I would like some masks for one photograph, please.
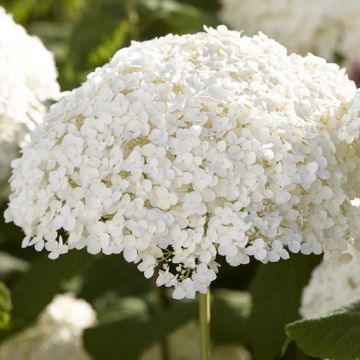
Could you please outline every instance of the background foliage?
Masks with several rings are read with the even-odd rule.
[[[87,330],[84,335],[85,346],[94,359],[108,360],[120,358],[114,349],[120,349],[125,360],[137,359],[147,349],[173,331],[196,317],[196,306],[192,301],[178,302],[172,301],[141,274],[135,267],[124,262],[121,256],[91,256],[81,252],[73,252],[56,261],[52,261],[30,249],[21,249],[22,233],[12,225],[6,224],[0,216],[0,342],[32,324],[39,314],[58,292],[72,291],[92,304],[98,314],[98,325]],[[324,319],[304,320],[286,325],[299,319],[298,311],[302,289],[309,279],[312,269],[320,261],[319,257],[299,257],[275,264],[261,265],[253,263],[247,266],[235,268],[224,266],[214,286],[212,336],[216,344],[241,344],[251,350],[254,360],[270,360],[279,358],[281,352],[284,359],[310,359],[312,355],[321,358],[352,359],[360,354],[359,340],[356,347],[350,345],[359,336],[360,311],[359,305]],[[63,90],[69,90],[79,85],[90,71],[108,61],[117,49],[129,45],[131,40],[145,40],[171,32],[179,34],[201,31],[204,24],[214,26],[219,23],[218,12],[221,4],[216,0],[32,0],[0,0],[0,4],[13,14],[17,22],[23,24],[31,34],[37,34],[55,54],[59,72],[59,80]],[[293,342],[285,348],[286,334],[298,343],[299,347]],[[6,205],[4,201],[1,205],[2,212]],[[343,340],[335,342],[339,336]]]

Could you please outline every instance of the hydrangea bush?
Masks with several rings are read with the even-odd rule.
[[[23,140],[26,133],[42,121],[46,110],[45,101],[58,98],[59,88],[56,80],[57,73],[53,56],[44,46],[39,38],[29,35],[23,27],[15,23],[10,15],[6,13],[4,9],[0,7],[0,131],[0,181],[5,180],[9,173],[11,161],[17,157],[18,146]]]
[[[319,254],[324,251],[339,254],[339,261],[349,261],[348,247],[356,240],[346,215],[352,206],[349,200],[356,192],[356,186],[348,180],[357,164],[355,153],[359,103],[354,84],[339,67],[315,56],[288,55],[285,48],[262,34],[247,37],[221,26],[205,32],[181,36],[170,35],[142,43],[134,42],[130,47],[119,50],[109,63],[89,75],[85,83],[53,106],[44,124],[38,126],[21,158],[13,162],[12,193],[5,218],[24,229],[23,247],[34,246],[37,251],[47,250],[52,260],[72,249],[85,249],[92,254],[122,254],[128,262],[134,262],[148,279],[155,274],[159,286],[174,287],[173,298],[193,298],[196,292],[205,292],[219,270],[218,257],[224,257],[231,266],[246,264],[253,258],[264,263],[288,259],[292,253]]]

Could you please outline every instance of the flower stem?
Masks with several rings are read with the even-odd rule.
[[[200,340],[201,360],[211,360],[210,333],[210,313],[211,315],[210,306],[210,287],[206,294],[198,294],[199,304],[199,322],[200,336]]]

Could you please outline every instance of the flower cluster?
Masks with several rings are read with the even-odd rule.
[[[59,87],[56,80],[57,74],[53,57],[37,37],[29,36],[24,28],[14,22],[11,16],[5,13],[4,9],[0,7],[0,180],[4,180],[9,173],[11,160],[16,159],[17,148],[22,141],[26,132],[42,121],[45,111],[44,101],[58,97]]]
[[[328,0],[324,1],[312,0],[271,0],[267,1],[259,0],[222,0],[223,4],[221,14],[222,20],[238,30],[244,30],[246,34],[251,35],[261,31],[272,37],[284,45],[291,51],[304,54],[310,52],[333,61],[341,59],[351,62],[360,56],[360,47],[358,35],[360,30],[360,2],[356,0]]]
[[[40,360],[46,360],[50,359],[57,360],[69,359],[76,360],[86,360],[91,359],[85,351],[82,344],[82,334],[85,328],[92,326],[95,322],[96,318],[95,312],[89,304],[83,300],[75,299],[71,294],[57,295],[40,316],[36,324],[3,343],[0,348],[0,360],[15,359]]]
[[[352,171],[356,156],[352,151],[351,124],[347,112],[355,95],[355,86],[338,66],[313,56],[288,55],[285,48],[262,34],[249,38],[221,26],[194,35],[168,36],[132,45],[117,52],[111,61],[88,76],[87,81],[52,107],[46,121],[33,132],[21,158],[13,162],[12,193],[5,217],[24,229],[26,235],[22,246],[33,246],[39,251],[45,248],[53,260],[69,250],[86,248],[89,253],[122,254],[128,262],[134,262],[147,278],[157,275],[157,284],[174,287],[173,298],[194,298],[196,291],[205,292],[218,270],[217,257],[223,256],[231,266],[246,264],[253,258],[264,263],[288,259],[291,253],[318,254],[325,250],[343,255],[352,241],[346,214],[350,207],[347,172]]]
[[[314,270],[310,282],[304,290],[302,297],[302,302],[300,310],[301,315],[306,318],[318,317],[341,307],[349,305],[353,302],[360,300],[360,252],[353,249],[352,254],[353,258],[346,264],[339,265],[334,259],[329,258],[325,258],[321,264]]]

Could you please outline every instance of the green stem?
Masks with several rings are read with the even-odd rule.
[[[211,358],[210,330],[210,313],[211,315],[210,306],[210,287],[206,294],[198,294],[199,304],[199,322],[200,336],[200,340],[201,360],[210,360]]]

